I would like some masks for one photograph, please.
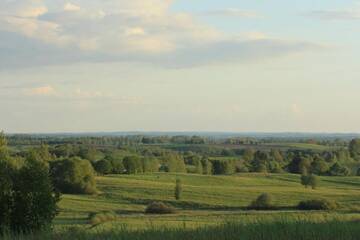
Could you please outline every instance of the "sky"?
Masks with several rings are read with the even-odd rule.
[[[344,0],[275,0],[269,1],[251,0],[78,0],[0,0],[0,129],[10,133],[82,132],[115,131],[205,131],[248,132],[360,132],[360,1]]]

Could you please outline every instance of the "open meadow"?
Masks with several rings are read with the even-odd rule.
[[[74,225],[91,230],[124,227],[134,230],[145,229],[155,227],[180,227],[193,228],[210,225],[218,225],[228,222],[253,223],[253,222],[296,221],[301,220],[315,222],[323,222],[333,220],[340,220],[345,221],[360,220],[360,177],[321,177],[319,189],[304,188],[299,182],[300,175],[290,174],[240,174],[229,176],[211,176],[183,174],[155,173],[140,175],[111,175],[97,178],[97,185],[100,192],[96,195],[62,195],[60,203],[60,213],[54,222],[56,229],[63,229]],[[331,199],[341,204],[338,210],[329,212],[315,211],[300,211],[295,208],[300,201],[312,199]],[[276,210],[266,211],[259,211],[247,210],[247,206],[261,193],[268,193],[272,195]],[[177,213],[168,215],[152,215],[144,214],[144,210],[148,204],[155,201],[161,201],[169,204],[177,208]],[[107,212],[117,216],[101,223],[92,224],[89,218],[90,213],[104,213]],[[181,200],[175,200],[174,195],[175,181],[178,177],[182,180],[183,192]]]

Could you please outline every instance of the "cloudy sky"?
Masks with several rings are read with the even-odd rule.
[[[132,131],[252,131],[263,132],[286,131],[309,132],[360,132],[360,2],[348,0],[275,0],[269,1],[247,0],[72,0],[0,0],[0,129],[11,132]]]

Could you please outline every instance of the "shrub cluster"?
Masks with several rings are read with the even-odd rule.
[[[51,163],[51,174],[55,187],[63,193],[74,194],[93,194],[97,192],[96,187],[95,176],[93,168],[90,162],[76,157],[68,159],[56,161]]]
[[[175,208],[166,204],[162,202],[154,202],[150,204],[149,204],[145,210],[145,213],[150,214],[171,214],[176,212]]]
[[[338,208],[338,203],[336,202],[324,199],[319,199],[321,200],[308,200],[299,202],[298,207],[299,210],[334,210]]]
[[[271,195],[267,193],[263,193],[255,200],[249,205],[249,209],[260,210],[269,210],[274,208],[273,203],[272,197]]]
[[[118,215],[116,213],[112,212],[103,212],[99,213],[90,213],[88,218],[91,225],[96,225],[101,224],[107,222],[114,221],[118,219]]]

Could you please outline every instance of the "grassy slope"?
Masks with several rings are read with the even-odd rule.
[[[299,176],[287,174],[268,175],[264,174],[244,174],[233,176],[213,176],[189,175],[157,173],[146,175],[117,175],[102,177],[98,177],[97,182],[101,193],[97,196],[64,195],[60,204],[61,212],[55,222],[57,227],[77,224],[87,226],[87,216],[90,212],[115,211],[119,213],[120,223],[127,224],[133,228],[142,228],[152,225],[178,226],[183,225],[194,226],[219,223],[223,221],[234,220],[249,222],[257,221],[258,219],[271,221],[275,219],[304,219],[321,220],[333,218],[349,219],[360,219],[360,177],[322,177],[319,190],[306,189],[299,184]],[[245,207],[262,192],[271,193],[274,197],[275,204],[280,207],[291,207],[295,205],[301,200],[317,198],[326,198],[338,201],[341,205],[341,209],[336,213],[320,213],[316,212],[306,213],[290,209],[283,209],[282,211],[266,212],[244,211]],[[143,212],[147,203],[157,200],[168,202],[182,210],[175,215],[163,216],[144,216]],[[178,176],[183,181],[183,197],[181,201],[175,201],[173,195],[175,180]],[[109,227],[113,227],[111,222],[103,225]]]

